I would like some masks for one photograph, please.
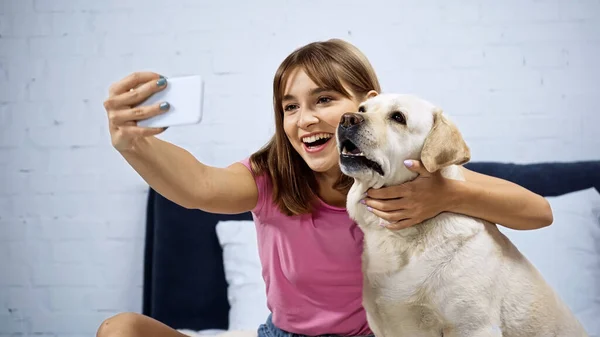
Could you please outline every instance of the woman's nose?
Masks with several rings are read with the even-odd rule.
[[[298,126],[301,127],[306,127],[310,125],[318,122],[318,119],[315,114],[311,109],[301,109],[299,112]]]

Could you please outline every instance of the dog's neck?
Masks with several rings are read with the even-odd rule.
[[[365,192],[370,189],[378,189],[380,188],[398,185],[415,179],[419,175],[403,167],[397,169],[397,171],[394,175],[382,176],[374,174],[370,179],[355,179],[355,186],[361,193]]]
[[[381,187],[385,187],[399,185],[413,180],[417,178],[418,174],[409,170],[403,166],[402,166],[397,169],[396,175],[395,173],[391,178],[382,179]],[[459,167],[455,165],[451,165],[446,167],[441,168],[439,172],[444,178],[459,180],[465,180],[461,172]]]
[[[365,218],[358,222],[363,224],[372,222],[366,218],[374,217],[374,213],[368,212],[357,211],[353,207],[359,204],[361,200],[369,189],[378,189],[384,187],[399,185],[413,180],[418,177],[418,174],[409,170],[404,167],[400,167],[392,178],[384,179],[381,177],[365,180],[366,179],[356,179],[347,198],[348,208],[354,211],[351,217]],[[459,166],[451,165],[440,170],[440,173],[444,178],[458,180],[464,180],[464,176],[463,176]],[[412,234],[410,230],[405,230],[400,234]],[[380,228],[375,227],[374,230],[379,230]],[[362,205],[357,207],[362,210]],[[362,228],[365,230],[369,230],[369,228]],[[423,226],[427,224],[419,224]]]
[[[450,237],[468,237],[478,230],[478,227],[468,226],[448,219],[446,214],[440,214],[435,217],[401,230],[391,230],[380,225],[381,219],[372,212],[368,210],[366,206],[360,203],[363,193],[369,188],[378,185],[370,185],[366,182],[357,180],[352,187],[348,197],[348,210],[350,215],[357,223],[364,234],[364,256],[368,256],[368,259],[363,260],[364,266],[369,272],[380,273],[388,273],[407,261],[401,260],[408,256],[404,253],[430,242],[427,238],[439,238],[446,240]],[[379,182],[379,187],[402,184],[414,179],[418,175],[407,170],[402,173],[398,173],[394,178],[384,182]],[[449,179],[464,180],[459,166],[452,166],[441,169],[440,174],[444,177]],[[445,219],[444,224],[440,225],[439,219]],[[391,251],[396,252],[391,255]]]
[[[402,166],[397,169],[395,174],[388,178],[384,179],[384,184],[383,182],[382,187],[386,187],[398,185],[411,181],[418,177],[418,174],[409,170],[406,167]]]

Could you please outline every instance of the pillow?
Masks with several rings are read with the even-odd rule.
[[[220,221],[216,227],[217,236],[223,250],[225,277],[228,284],[228,298],[230,306],[229,319],[229,330],[255,330],[266,321],[270,312],[267,307],[266,291],[259,257],[255,225],[253,221]]]
[[[554,221],[551,226],[537,230],[525,231],[518,231],[499,226],[500,230],[508,237],[539,271],[578,318],[590,336],[600,336],[600,195],[593,187],[585,190],[570,193],[554,197],[547,197],[553,211]]]

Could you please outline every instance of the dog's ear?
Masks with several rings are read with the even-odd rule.
[[[421,154],[421,161],[428,172],[432,173],[442,168],[453,164],[458,165],[464,164],[470,160],[470,150],[457,127],[448,119],[444,116],[441,109],[435,107],[434,112],[434,122],[431,130],[425,141]]]

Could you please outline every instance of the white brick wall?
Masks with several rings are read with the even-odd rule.
[[[441,105],[459,124],[473,150],[474,160],[533,161],[592,159],[600,158],[598,128],[597,96],[600,89],[600,0],[514,0],[497,2],[468,0],[452,5],[445,1],[263,1],[23,0],[0,0],[0,336],[91,336],[103,319],[120,311],[140,311],[141,301],[143,231],[146,185],[110,146],[103,103],[110,83],[135,70],[149,69],[171,76],[195,73],[206,76],[206,112],[202,125],[169,129],[163,137],[187,148],[207,164],[224,166],[249,154],[267,140],[271,131],[271,78],[280,61],[295,47],[312,40],[341,37],[357,44],[374,63],[386,91],[415,92]]]

